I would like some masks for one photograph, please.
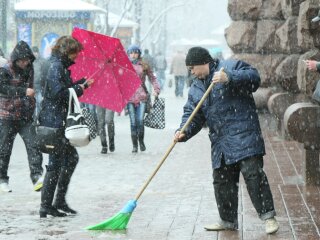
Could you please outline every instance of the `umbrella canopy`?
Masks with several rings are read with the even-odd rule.
[[[81,42],[84,48],[79,54],[75,61],[75,64],[70,67],[72,79],[79,79],[83,77],[89,78],[93,78],[95,82],[85,92],[83,96],[78,99],[82,102],[97,105],[117,112],[121,112],[130,98],[136,91],[141,84],[141,80],[135,71],[119,39],[78,28],[75,28],[72,33],[72,36],[80,42]]]

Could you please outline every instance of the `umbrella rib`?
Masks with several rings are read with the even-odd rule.
[[[97,43],[96,45],[97,47],[100,51],[106,60],[106,58],[107,58],[104,52],[100,46],[100,43],[99,46]],[[93,36],[90,36],[91,40],[95,43],[96,43],[95,38],[94,40]],[[109,37],[108,35],[107,37]]]
[[[117,52],[122,51],[124,51],[124,49],[121,49],[117,48],[113,53],[113,58],[115,56]],[[113,64],[118,66],[122,68],[124,67],[116,63],[113,63]],[[134,70],[125,69],[131,72],[136,73]]]
[[[120,91],[121,96],[123,96],[123,94],[122,90],[119,86],[119,81],[116,81],[116,83],[119,93]],[[112,74],[114,78],[114,79],[118,79],[117,78],[112,70]],[[120,65],[113,63],[113,65],[117,65],[120,66]],[[122,100],[123,102],[123,99]]]
[[[116,48],[114,52],[113,53],[112,57],[114,58],[117,52],[122,51],[124,51],[124,49],[122,49]],[[115,66],[117,66],[122,69],[125,68],[117,63],[114,63],[113,61],[112,65]],[[123,94],[122,89],[120,88],[118,83],[119,83],[117,80],[117,86],[119,91],[122,96]],[[125,69],[131,72],[132,73],[136,74],[137,73],[133,70]],[[112,73],[114,77],[114,79],[117,79],[114,73],[112,71]]]

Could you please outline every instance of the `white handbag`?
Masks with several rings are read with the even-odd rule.
[[[70,144],[76,147],[82,147],[88,145],[90,141],[90,133],[88,125],[85,123],[85,119],[82,113],[82,109],[81,109],[79,101],[75,91],[73,88],[69,88],[69,102],[67,119],[66,120],[65,137],[69,140]]]

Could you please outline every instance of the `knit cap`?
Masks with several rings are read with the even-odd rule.
[[[135,45],[131,45],[131,47],[130,45],[127,51],[128,54],[132,53],[136,53],[141,54],[141,50],[139,46]]]
[[[213,60],[207,49],[200,47],[193,47],[191,48],[190,48],[187,54],[185,62],[187,67],[188,66],[201,65],[214,61]]]

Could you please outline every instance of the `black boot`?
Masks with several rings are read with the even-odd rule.
[[[41,190],[41,206],[39,211],[40,217],[41,218],[45,218],[48,216],[46,215],[51,215],[55,217],[63,217],[67,215],[64,213],[59,212],[57,209],[52,206],[52,203],[54,196],[55,191],[57,184],[60,171],[59,170],[49,171],[47,170],[44,180],[42,189]]]
[[[139,141],[140,149],[141,151],[145,151],[146,149],[144,142],[144,134],[139,134]]]
[[[75,167],[71,168],[72,167],[62,167],[61,172],[59,178],[57,189],[57,192],[55,201],[53,205],[56,209],[60,210],[66,213],[75,214],[77,214],[77,212],[69,207],[67,203],[66,202],[65,198],[72,175],[74,171]]]
[[[138,151],[138,143],[137,136],[135,135],[131,135],[133,146],[132,153],[137,153]]]
[[[101,154],[107,154],[108,150],[108,146],[107,141],[105,135],[100,134],[102,135],[100,135],[101,143],[102,147]]]
[[[115,150],[114,137],[109,137],[109,148],[110,152],[114,152]]]
[[[102,147],[101,154],[107,154],[108,150],[108,148],[106,147]]]
[[[115,134],[114,122],[113,121],[108,125],[108,129],[109,143],[109,148],[110,152],[114,152],[115,150],[114,138]]]

